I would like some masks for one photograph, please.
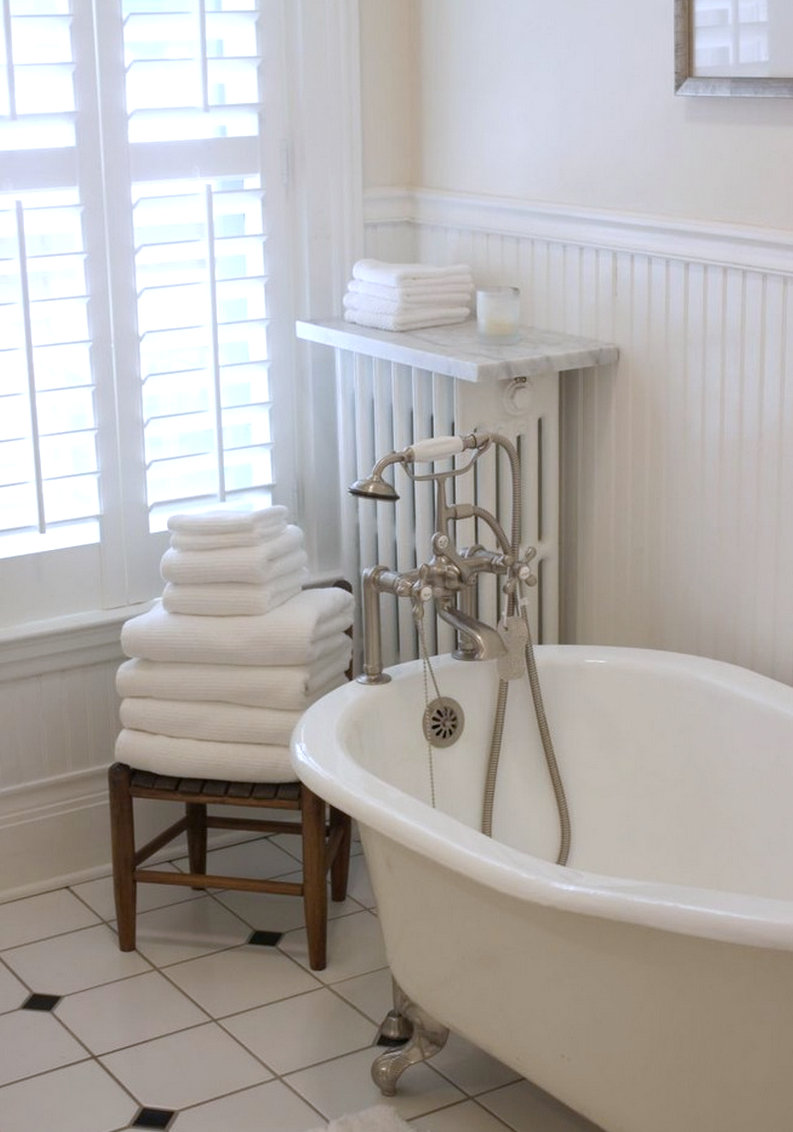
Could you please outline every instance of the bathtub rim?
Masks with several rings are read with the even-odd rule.
[[[554,864],[486,837],[483,833],[426,805],[363,768],[343,747],[340,733],[345,715],[367,701],[387,696],[392,684],[368,686],[353,682],[331,692],[307,709],[295,729],[291,740],[292,763],[297,774],[313,791],[370,828],[441,865],[504,894],[557,910],[735,944],[793,951],[793,901],[690,886],[609,876]],[[793,687],[738,666],[688,654],[615,646],[537,645],[537,663],[565,661],[660,668],[691,674],[793,714]],[[386,670],[395,681],[421,676],[421,661],[408,661]],[[437,669],[460,664],[448,655],[432,658]]]

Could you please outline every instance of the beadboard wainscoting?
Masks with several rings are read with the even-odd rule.
[[[23,636],[7,630],[0,638],[0,713],[4,725],[0,750],[0,900],[11,899],[106,873],[110,863],[110,848],[107,774],[119,728],[115,673],[124,658],[119,642],[122,623],[144,607],[130,607],[91,617],[77,616],[29,628]],[[140,841],[152,836],[166,821],[169,807],[175,820],[180,807],[160,804],[136,808],[136,824]]]
[[[705,655],[748,667],[790,683],[793,673],[793,233],[593,212],[431,192],[370,191],[365,202],[367,254],[381,258],[470,263],[479,284],[517,284],[522,290],[523,323],[612,341],[621,349],[618,366],[597,373],[577,372],[562,378],[562,465],[561,630],[564,641],[644,646]]]
[[[56,624],[30,628],[24,636],[5,634],[0,651],[0,718],[4,720],[0,760],[0,898],[30,893],[60,878],[86,875],[109,862],[106,771],[119,727],[114,679],[116,669],[122,658],[119,639],[123,613],[88,622],[68,617]]]

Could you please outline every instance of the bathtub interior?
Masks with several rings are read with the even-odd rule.
[[[793,899],[793,828],[788,811],[793,792],[793,691],[726,666],[634,650],[596,650],[549,646],[536,650],[546,708],[567,793],[573,832],[569,865],[586,872],[630,880],[662,882],[786,900]],[[363,768],[426,805],[431,803],[428,752],[421,725],[425,699],[421,665],[400,666],[392,682],[380,688],[364,688],[344,720],[342,742]],[[558,844],[558,820],[526,679],[511,681],[494,810],[493,838],[542,860],[555,860]],[[432,751],[437,808],[471,829],[479,829],[484,779],[497,690],[496,663],[461,663],[445,658],[434,665],[441,693],[456,698],[466,714],[463,735],[453,746]]]

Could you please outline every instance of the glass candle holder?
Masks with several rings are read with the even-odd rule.
[[[509,342],[517,340],[520,310],[520,289],[513,286],[493,287],[476,291],[477,332],[482,339],[491,342]]]

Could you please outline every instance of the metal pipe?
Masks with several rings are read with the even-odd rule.
[[[382,672],[382,646],[379,607],[380,592],[378,582],[380,575],[386,572],[380,565],[364,569],[362,575],[363,641],[363,670],[357,681],[366,684],[382,684],[389,681],[390,677]]]

